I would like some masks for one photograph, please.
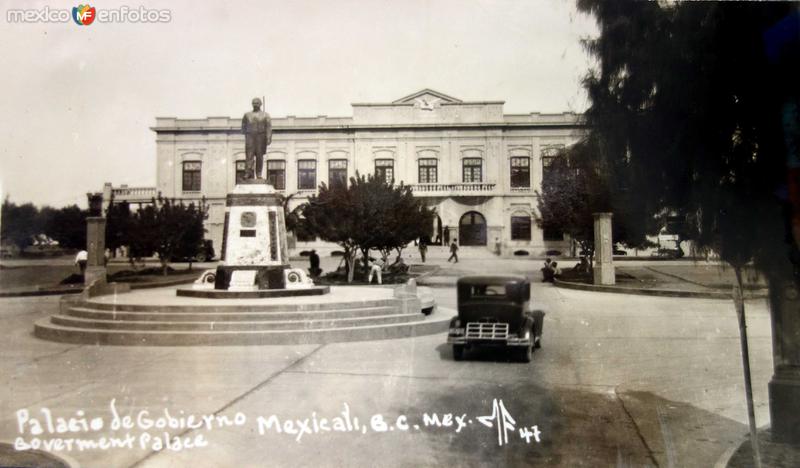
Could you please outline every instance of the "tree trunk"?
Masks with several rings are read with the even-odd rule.
[[[349,284],[353,282],[355,266],[355,255],[356,257],[355,249],[347,249],[345,253],[346,258],[347,270],[347,280]]]
[[[167,272],[168,266],[168,262],[165,260],[161,259],[162,273],[163,276],[167,276],[168,274],[168,270]]]
[[[745,309],[743,295],[743,287],[741,266],[733,266],[736,278],[736,282],[733,288],[733,298],[737,314],[739,330],[744,377],[745,390],[751,443],[752,447],[755,466],[761,468],[760,454],[758,437],[754,411],[749,355],[749,350],[747,337]]]

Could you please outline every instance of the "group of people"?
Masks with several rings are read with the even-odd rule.
[[[542,282],[554,282],[555,278],[561,275],[561,271],[559,267],[557,262],[549,258],[547,258],[544,263],[543,269],[541,269],[543,277]]]

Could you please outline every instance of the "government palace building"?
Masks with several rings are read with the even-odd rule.
[[[503,255],[521,254],[540,255],[551,249],[566,249],[567,243],[560,232],[543,232],[536,224],[537,197],[550,160],[562,149],[576,143],[584,131],[581,115],[569,112],[558,114],[503,114],[504,101],[464,101],[428,88],[388,103],[353,103],[351,117],[272,117],[273,139],[267,150],[263,175],[277,191],[291,197],[290,209],[304,203],[322,182],[329,184],[347,180],[358,172],[404,183],[438,213],[431,241],[442,245],[455,239],[463,246],[484,246],[490,250],[500,249]],[[240,118],[214,117],[187,119],[158,117],[154,128],[157,145],[157,187],[140,188],[104,186],[104,201],[146,203],[158,195],[190,202],[205,198],[209,208],[206,236],[219,253],[222,240],[226,195],[245,174],[245,150]],[[316,239],[296,239],[295,252],[312,248],[329,252],[337,247]]]

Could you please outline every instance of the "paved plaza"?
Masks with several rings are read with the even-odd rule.
[[[57,344],[32,337],[33,322],[57,311],[58,297],[0,298],[0,319],[7,336],[3,343],[0,440],[12,443],[19,435],[18,410],[28,408],[30,417],[42,418],[42,407],[51,410],[54,417],[100,417],[111,423],[110,401],[121,417],[145,414],[154,420],[169,412],[171,416],[246,418],[244,424],[209,428],[113,429],[52,435],[57,438],[91,438],[149,434],[155,439],[165,431],[183,441],[205,440],[206,447],[154,451],[152,440],[142,445],[139,438],[129,447],[56,453],[83,467],[358,466],[610,466],[712,466],[748,433],[736,317],[730,300],[664,298],[567,290],[534,281],[533,298],[546,313],[542,345],[529,365],[513,361],[502,352],[478,351],[462,362],[454,362],[445,333],[417,338],[319,345],[220,347],[127,347]],[[759,426],[768,425],[767,383],[772,371],[770,324],[766,304],[761,300],[747,303],[756,415]],[[520,273],[536,277],[540,260],[463,259],[456,267],[434,257],[433,261],[457,273]],[[332,422],[344,412],[369,428],[328,431],[314,427],[323,417]],[[440,306],[455,308],[455,290],[450,286],[433,289]],[[292,434],[276,429],[294,421],[307,422],[310,431]],[[498,438],[498,424],[504,411],[515,422],[505,419]],[[24,425],[26,441],[33,437],[30,425]]]

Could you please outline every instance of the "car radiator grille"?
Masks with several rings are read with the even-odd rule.
[[[472,322],[468,322],[466,329],[466,339],[487,340],[506,340],[508,337],[508,333],[509,327],[508,323]]]

